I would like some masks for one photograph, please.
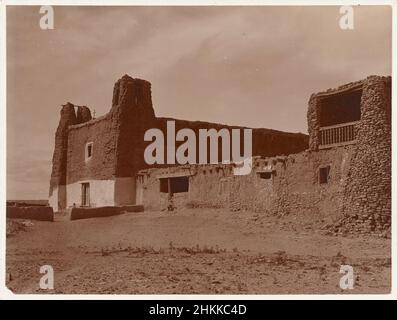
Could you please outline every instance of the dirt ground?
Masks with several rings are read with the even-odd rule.
[[[245,294],[330,293],[346,294],[357,293],[389,293],[391,282],[391,240],[375,236],[328,236],[320,228],[322,221],[313,221],[312,217],[297,216],[271,217],[249,212],[231,212],[224,209],[183,209],[175,212],[151,212],[131,213],[110,217],[70,221],[67,216],[57,214],[54,222],[11,220],[7,222],[7,249],[6,256],[8,288],[15,293],[71,293],[144,294]],[[51,265],[54,270],[54,290],[45,290],[38,288],[41,275],[39,271],[41,265]],[[343,275],[339,273],[342,264],[354,267],[354,289],[342,290],[339,285],[340,279]]]

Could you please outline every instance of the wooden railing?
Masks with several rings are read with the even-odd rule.
[[[359,121],[344,123],[332,126],[320,127],[320,148],[323,148],[333,146],[349,144],[354,143],[356,138],[356,125]]]

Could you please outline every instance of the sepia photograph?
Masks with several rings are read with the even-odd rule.
[[[6,135],[6,184],[4,209],[5,259],[5,286],[12,295],[183,295],[335,295],[377,294],[390,295],[392,291],[391,191],[392,143],[392,5],[307,5],[198,5],[101,5],[93,1],[91,5],[59,5],[51,1],[45,5],[3,4],[5,20],[5,103],[3,112]],[[153,314],[167,314],[164,306],[154,305]],[[187,311],[170,309],[168,314],[180,315]],[[234,314],[243,314],[246,307],[239,305]]]

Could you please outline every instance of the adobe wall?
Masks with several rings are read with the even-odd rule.
[[[308,135],[300,133],[292,133],[262,128],[252,128],[252,156],[265,156],[286,155],[300,152],[308,148]],[[232,126],[216,123],[183,120],[171,118],[156,118],[155,127],[161,130],[165,134],[167,131],[167,121],[175,121],[175,131],[186,128],[191,129],[196,133],[197,147],[198,145],[199,129],[214,129],[218,131],[222,129],[227,129],[231,138],[231,129],[241,129],[240,142],[241,145],[240,150],[243,154],[243,129],[248,129],[247,127],[237,126]],[[221,147],[221,143],[219,143],[219,161],[220,163]],[[176,148],[184,142],[175,142]],[[197,156],[197,164],[198,162],[198,152],[196,152]]]
[[[150,83],[139,79],[133,79],[125,74],[115,85],[110,113],[96,119],[87,118],[86,113],[90,113],[89,109],[85,107],[84,112],[75,112],[73,104],[69,104],[62,109],[60,122],[57,132],[54,152],[53,171],[53,176],[51,180],[51,192],[54,188],[61,190],[63,194],[50,197],[51,205],[58,211],[74,205],[81,205],[81,183],[90,182],[90,202],[91,206],[126,205],[135,203],[135,184],[134,171],[143,166],[143,134],[145,126],[150,124],[150,119],[155,117],[151,104]],[[92,156],[87,162],[85,154],[87,142],[93,142],[93,149]]]
[[[167,129],[167,121],[175,121],[175,126],[176,132],[181,129],[186,128],[192,129],[196,134],[197,138],[199,129],[208,129],[213,128],[217,130],[224,128],[229,130],[234,129],[243,129],[243,127],[233,126],[229,126],[221,124],[197,121],[191,121],[168,118],[155,117],[151,95],[151,84],[147,81],[139,79],[134,79],[126,75],[114,84],[112,108],[110,112],[114,115],[116,126],[118,131],[116,157],[116,177],[132,177],[140,170],[144,168],[149,168],[168,167],[169,165],[163,165],[159,164],[149,165],[144,161],[144,151],[151,141],[144,141],[144,135],[147,130],[153,128],[159,129],[163,132],[165,139],[165,150],[167,150],[167,141],[166,137]],[[253,129],[253,155],[261,155],[266,156],[295,153],[307,149],[308,143],[308,136],[300,133],[289,133],[280,131],[265,129]],[[176,142],[176,148],[184,142]],[[241,136],[241,143],[244,141]]]
[[[144,142],[144,134],[147,129],[155,127],[154,123],[155,117],[151,95],[151,84],[147,81],[139,79],[134,79],[125,74],[121,79],[114,84],[112,107],[110,112],[114,115],[116,126],[118,131],[116,157],[116,170],[115,175],[118,177],[133,177],[137,171],[145,167],[144,155],[144,151],[149,142]]]
[[[158,177],[170,174],[181,174],[190,175],[189,182],[189,192],[174,194],[173,202],[176,207],[182,208],[187,206],[210,207],[224,207],[235,211],[240,210],[249,210],[266,214],[284,215],[288,214],[309,215],[330,221],[334,221],[341,217],[341,209],[348,170],[354,146],[347,146],[318,152],[307,151],[287,156],[264,158],[255,158],[252,173],[246,176],[233,176],[233,165],[208,165],[184,166],[171,168],[143,170],[138,181],[137,191],[143,193],[143,203],[146,209],[166,210],[168,202],[168,194],[159,192],[160,186]],[[327,184],[319,184],[319,167],[330,165],[330,178]],[[261,179],[258,173],[265,170],[275,172],[272,179]]]
[[[116,140],[117,132],[114,127],[113,119],[111,113],[105,116],[80,125],[76,125],[69,127],[67,160],[67,185],[87,178],[95,180],[106,180],[115,177],[116,157]],[[86,144],[93,141],[93,146],[92,157],[88,160],[86,160],[85,152]]]
[[[68,102],[62,106],[60,113],[60,118],[55,137],[55,144],[52,162],[52,169],[49,192],[49,202],[55,211],[66,209],[66,197],[67,199],[66,188],[67,162],[68,138],[68,132],[69,126],[86,122],[91,120],[91,114],[89,109],[85,106],[76,106]]]
[[[189,171],[190,187],[189,193],[174,194],[174,206],[181,207],[186,205],[195,206],[227,207],[233,210],[249,210],[271,214],[308,214],[334,220],[339,218],[347,229],[368,230],[382,230],[390,226],[391,201],[391,78],[371,76],[366,79],[310,96],[308,115],[309,136],[264,129],[253,129],[253,156],[262,156],[255,159],[253,172],[247,176],[233,176],[233,165],[148,166],[143,159],[144,151],[149,142],[143,140],[145,131],[150,128],[159,128],[166,134],[166,122],[171,118],[156,118],[151,99],[151,87],[149,82],[124,75],[114,86],[112,107],[109,113],[103,117],[92,120],[88,108],[74,106],[69,103],[62,108],[60,120],[56,135],[50,189],[50,203],[55,211],[81,202],[81,182],[90,182],[90,198],[93,206],[126,205],[142,202],[146,208],[163,209],[167,207],[168,195],[159,192],[158,175]],[[325,96],[358,89],[362,90],[361,105],[361,119],[357,127],[357,141],[355,145],[319,150],[319,137],[320,101]],[[204,122],[175,120],[177,130],[188,127],[197,133],[199,129],[244,128]],[[318,179],[319,166],[331,165],[330,178],[328,184],[320,185]],[[256,172],[264,169],[274,170],[275,174],[271,180],[261,179]],[[86,142],[93,142],[93,156],[89,161],[85,161],[85,146]]]
[[[179,120],[155,117],[151,95],[151,84],[145,80],[137,79],[125,75],[115,83],[113,91],[112,106],[108,114],[97,119],[91,119],[90,110],[85,107],[76,113],[72,104],[62,109],[60,122],[56,137],[53,166],[53,176],[51,182],[51,187],[61,191],[56,199],[52,197],[51,204],[57,209],[55,202],[62,203],[59,209],[81,204],[81,183],[90,182],[90,198],[92,206],[109,205],[126,205],[135,203],[135,173],[144,168],[169,166],[156,164],[151,166],[147,165],[144,160],[144,150],[151,142],[144,141],[144,133],[151,128],[159,128],[166,136],[166,126],[167,120],[176,120],[176,130],[184,128],[192,128],[198,136],[198,130],[213,128],[217,130],[225,128],[230,130],[234,128],[243,129],[243,127],[229,126],[204,122]],[[301,151],[307,148],[308,139],[307,135],[288,133],[274,130],[262,129],[253,129],[253,155],[264,155],[287,154]],[[85,147],[88,142],[93,142],[93,156],[87,161],[85,155]]]
[[[27,219],[43,221],[54,221],[53,208],[48,206],[30,206],[26,207],[22,206],[6,206],[6,214],[7,218]]]

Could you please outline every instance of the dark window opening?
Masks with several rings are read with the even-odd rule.
[[[188,192],[189,190],[189,179],[187,176],[184,176],[180,177],[176,177],[170,178],[170,182],[171,192],[174,193]]]
[[[87,150],[87,156],[90,157],[92,156],[92,145],[88,145]]]
[[[323,167],[319,168],[319,182],[320,184],[324,184],[328,183],[329,180],[330,166],[325,166],[327,167]]]
[[[271,179],[272,177],[272,172],[258,172],[259,177],[262,179]]]
[[[90,142],[85,145],[85,159],[88,160],[92,157],[93,151],[93,144],[94,143]]]
[[[329,126],[357,121],[361,120],[361,100],[362,90],[357,90],[351,92],[333,95],[329,97],[323,98],[320,103],[320,127]]]
[[[168,178],[160,178],[160,192],[163,193],[168,193]]]
[[[187,176],[183,176],[179,177],[161,178],[160,179],[160,192],[163,193],[169,193],[169,192],[173,194],[176,193],[188,192],[189,190],[189,177]]]

